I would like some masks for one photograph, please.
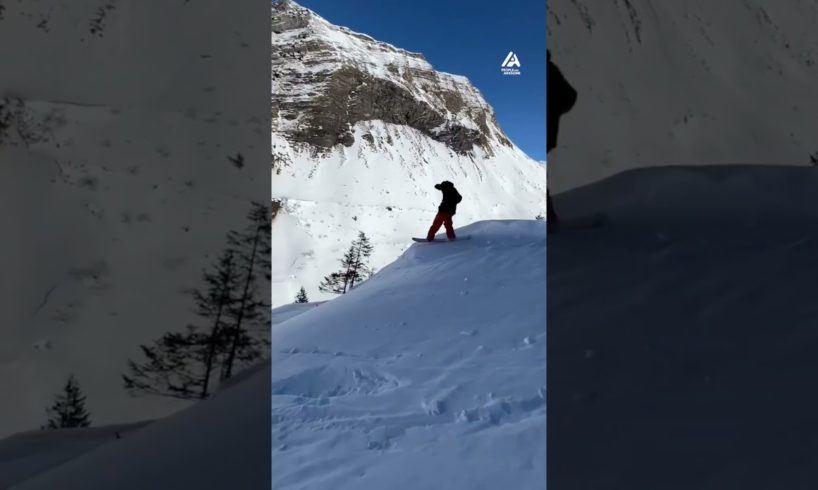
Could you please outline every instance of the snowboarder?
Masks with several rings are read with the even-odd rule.
[[[444,181],[433,186],[442,192],[443,196],[442,201],[438,208],[438,212],[427,234],[427,241],[433,241],[435,235],[443,224],[445,227],[448,240],[456,240],[456,236],[453,228],[452,219],[456,211],[456,206],[462,200],[462,196],[458,192],[452,183],[448,181]]]
[[[550,59],[550,50],[547,50],[547,154],[556,146],[560,117],[572,109],[577,99],[577,92],[567,81],[557,67]],[[549,230],[556,230],[559,222],[550,199],[550,194],[547,189],[547,221]]]

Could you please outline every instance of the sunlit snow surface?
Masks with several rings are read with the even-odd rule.
[[[407,248],[411,238],[425,236],[440,203],[441,194],[433,185],[444,180],[453,181],[463,198],[454,217],[455,227],[461,227],[484,219],[531,219],[546,214],[546,169],[515,147],[498,147],[490,157],[477,148],[473,156],[457,155],[444,145],[409,127],[373,121],[359,123],[354,127],[355,141],[350,148],[341,146],[320,158],[293,147],[279,136],[273,135],[273,148],[293,163],[272,177],[272,195],[283,200],[284,210],[274,219],[272,227],[273,245],[278,260],[273,262],[272,279],[273,306],[292,302],[300,287],[305,287],[311,299],[328,299],[332,296],[317,290],[322,278],[337,269],[339,260],[359,231],[365,232],[375,245],[371,264],[378,269],[390,263]],[[375,143],[369,143],[361,136],[366,133],[374,134]]]
[[[472,234],[472,240],[451,243],[413,244],[399,259],[350,293],[273,327],[273,489],[395,489],[442,488],[453,489],[540,488],[545,476],[545,281],[545,225],[544,221],[484,221],[458,230],[462,234]]]

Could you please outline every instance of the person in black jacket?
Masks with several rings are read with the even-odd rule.
[[[552,62],[550,56],[550,50],[547,51],[547,154],[556,146],[560,117],[572,109],[577,99],[577,92],[567,81],[558,68]],[[556,230],[558,226],[558,219],[550,199],[550,194],[547,189],[547,214],[548,228]]]
[[[462,201],[462,196],[458,192],[452,183],[448,181],[444,181],[433,186],[442,192],[443,196],[442,201],[438,208],[438,212],[427,234],[427,241],[433,241],[435,235],[442,225],[445,225],[446,232],[448,240],[455,240],[456,236],[453,228],[452,219],[456,211],[457,204]]]

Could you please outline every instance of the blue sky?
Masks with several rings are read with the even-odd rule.
[[[437,70],[467,76],[496,111],[500,125],[514,142],[533,158],[544,161],[546,154],[546,95],[545,91],[546,65],[546,8],[544,0],[508,0],[504,1],[464,0],[425,0],[403,1],[366,0],[294,0],[299,4],[311,9],[332,23],[345,26],[408,50],[422,53]],[[515,51],[521,63],[521,76],[503,76],[499,67],[509,51]]]

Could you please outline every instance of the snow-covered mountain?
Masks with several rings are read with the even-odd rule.
[[[558,148],[549,157],[552,192],[572,188],[628,169],[642,166],[741,163],[772,163],[807,166],[818,149],[815,133],[815,115],[818,111],[818,6],[815,1],[770,2],[762,0],[694,0],[679,2],[655,0],[548,0],[548,43],[552,58],[578,92],[577,105],[561,122]]]
[[[201,286],[201,271],[224,246],[228,223],[242,228],[252,199],[262,201],[269,196],[268,179],[251,170],[268,162],[268,72],[257,56],[268,49],[267,5],[254,9],[244,3],[227,9],[219,0],[151,2],[28,0],[24,2],[3,2],[0,24],[0,200],[0,220],[3,224],[0,341],[0,436],[37,428],[46,420],[46,409],[70,372],[79,379],[94,425],[125,422],[164,415],[181,407],[179,402],[128,396],[120,379],[128,358],[139,358],[139,345],[196,320],[187,289]],[[229,161],[240,152],[248,164],[241,170]],[[212,29],[214,12],[220,14],[219,26]],[[244,74],[239,91],[234,71]]]
[[[273,275],[273,304],[290,303],[300,286],[305,287],[311,299],[326,297],[316,289],[322,277],[335,270],[341,254],[360,230],[370,236],[375,246],[373,265],[378,268],[392,261],[405,249],[410,237],[426,235],[441,195],[432,185],[444,180],[453,181],[464,198],[455,217],[455,227],[482,219],[519,218],[530,219],[545,212],[545,169],[515,146],[498,126],[493,110],[465,77],[438,72],[421,56],[332,24],[307,9],[287,0],[273,4],[272,22],[272,196],[282,205],[272,224],[275,256]]]

